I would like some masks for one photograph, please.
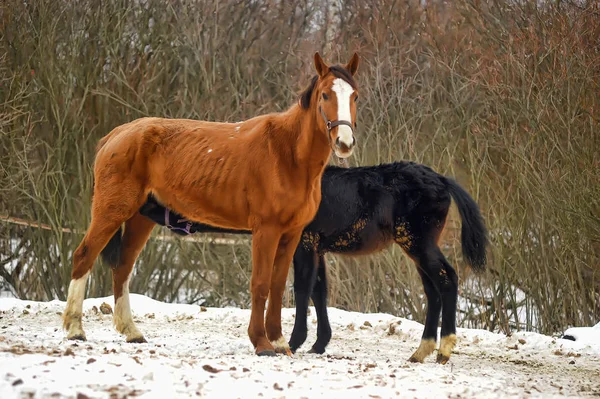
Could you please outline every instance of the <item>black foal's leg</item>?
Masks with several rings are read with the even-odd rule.
[[[325,349],[331,339],[332,333],[331,327],[328,319],[327,306],[328,287],[325,261],[323,254],[319,258],[317,277],[312,292],[312,299],[315,307],[317,318],[317,339],[311,350],[308,352],[321,354],[325,352]]]
[[[290,350],[294,352],[305,342],[307,335],[307,313],[310,295],[317,275],[317,254],[313,251],[302,248],[302,242],[296,250],[293,260],[294,270],[294,292],[296,304],[296,313],[293,331],[289,342]]]
[[[431,270],[428,266],[424,258],[417,260],[419,270],[427,300],[427,310],[425,324],[421,342],[418,348],[408,360],[412,362],[421,362],[435,350],[437,335],[437,329],[442,306],[441,297],[437,288],[430,277]]]
[[[456,332],[456,319],[458,288],[458,277],[455,271],[438,248],[437,253],[438,260],[442,266],[438,273],[439,283],[442,299],[442,313],[441,340],[437,358],[437,363],[446,364],[457,341]]]

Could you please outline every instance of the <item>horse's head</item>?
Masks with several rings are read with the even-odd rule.
[[[324,62],[319,53],[315,53],[314,62],[317,75],[313,79],[310,88],[302,95],[301,104],[304,108],[315,111],[318,125],[328,136],[331,148],[339,158],[348,158],[352,153],[356,140],[354,134],[354,130],[356,126],[356,102],[358,98],[357,87],[354,78],[359,62],[356,52],[346,66],[337,65],[329,66]]]

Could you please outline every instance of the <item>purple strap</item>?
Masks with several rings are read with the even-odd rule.
[[[188,235],[192,234],[190,230],[192,223],[191,221],[187,221],[186,226],[185,228],[176,227],[171,225],[169,220],[170,214],[170,210],[167,208],[165,208],[165,225],[168,229],[173,230],[177,230],[182,231],[188,234]],[[181,219],[180,221],[185,221],[185,219]]]

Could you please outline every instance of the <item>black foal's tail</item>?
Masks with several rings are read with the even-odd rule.
[[[121,226],[118,231],[112,236],[108,243],[101,252],[101,257],[103,262],[108,265],[112,268],[116,268],[119,264],[122,245],[122,232],[123,228]]]
[[[486,228],[478,206],[474,200],[457,182],[450,178],[446,178],[448,187],[450,194],[456,203],[462,220],[461,240],[463,255],[472,268],[477,271],[481,271],[485,270],[486,260],[486,248],[488,241]]]

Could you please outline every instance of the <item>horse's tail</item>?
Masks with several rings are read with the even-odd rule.
[[[104,263],[112,268],[115,268],[119,265],[122,245],[122,235],[123,229],[121,226],[118,231],[113,235],[107,244],[101,252],[101,256],[103,263]]]
[[[446,178],[448,190],[457,205],[462,222],[461,235],[461,241],[463,256],[475,271],[484,271],[487,258],[486,253],[486,249],[488,242],[487,231],[481,214],[478,205],[474,200],[457,182],[450,178]]]

